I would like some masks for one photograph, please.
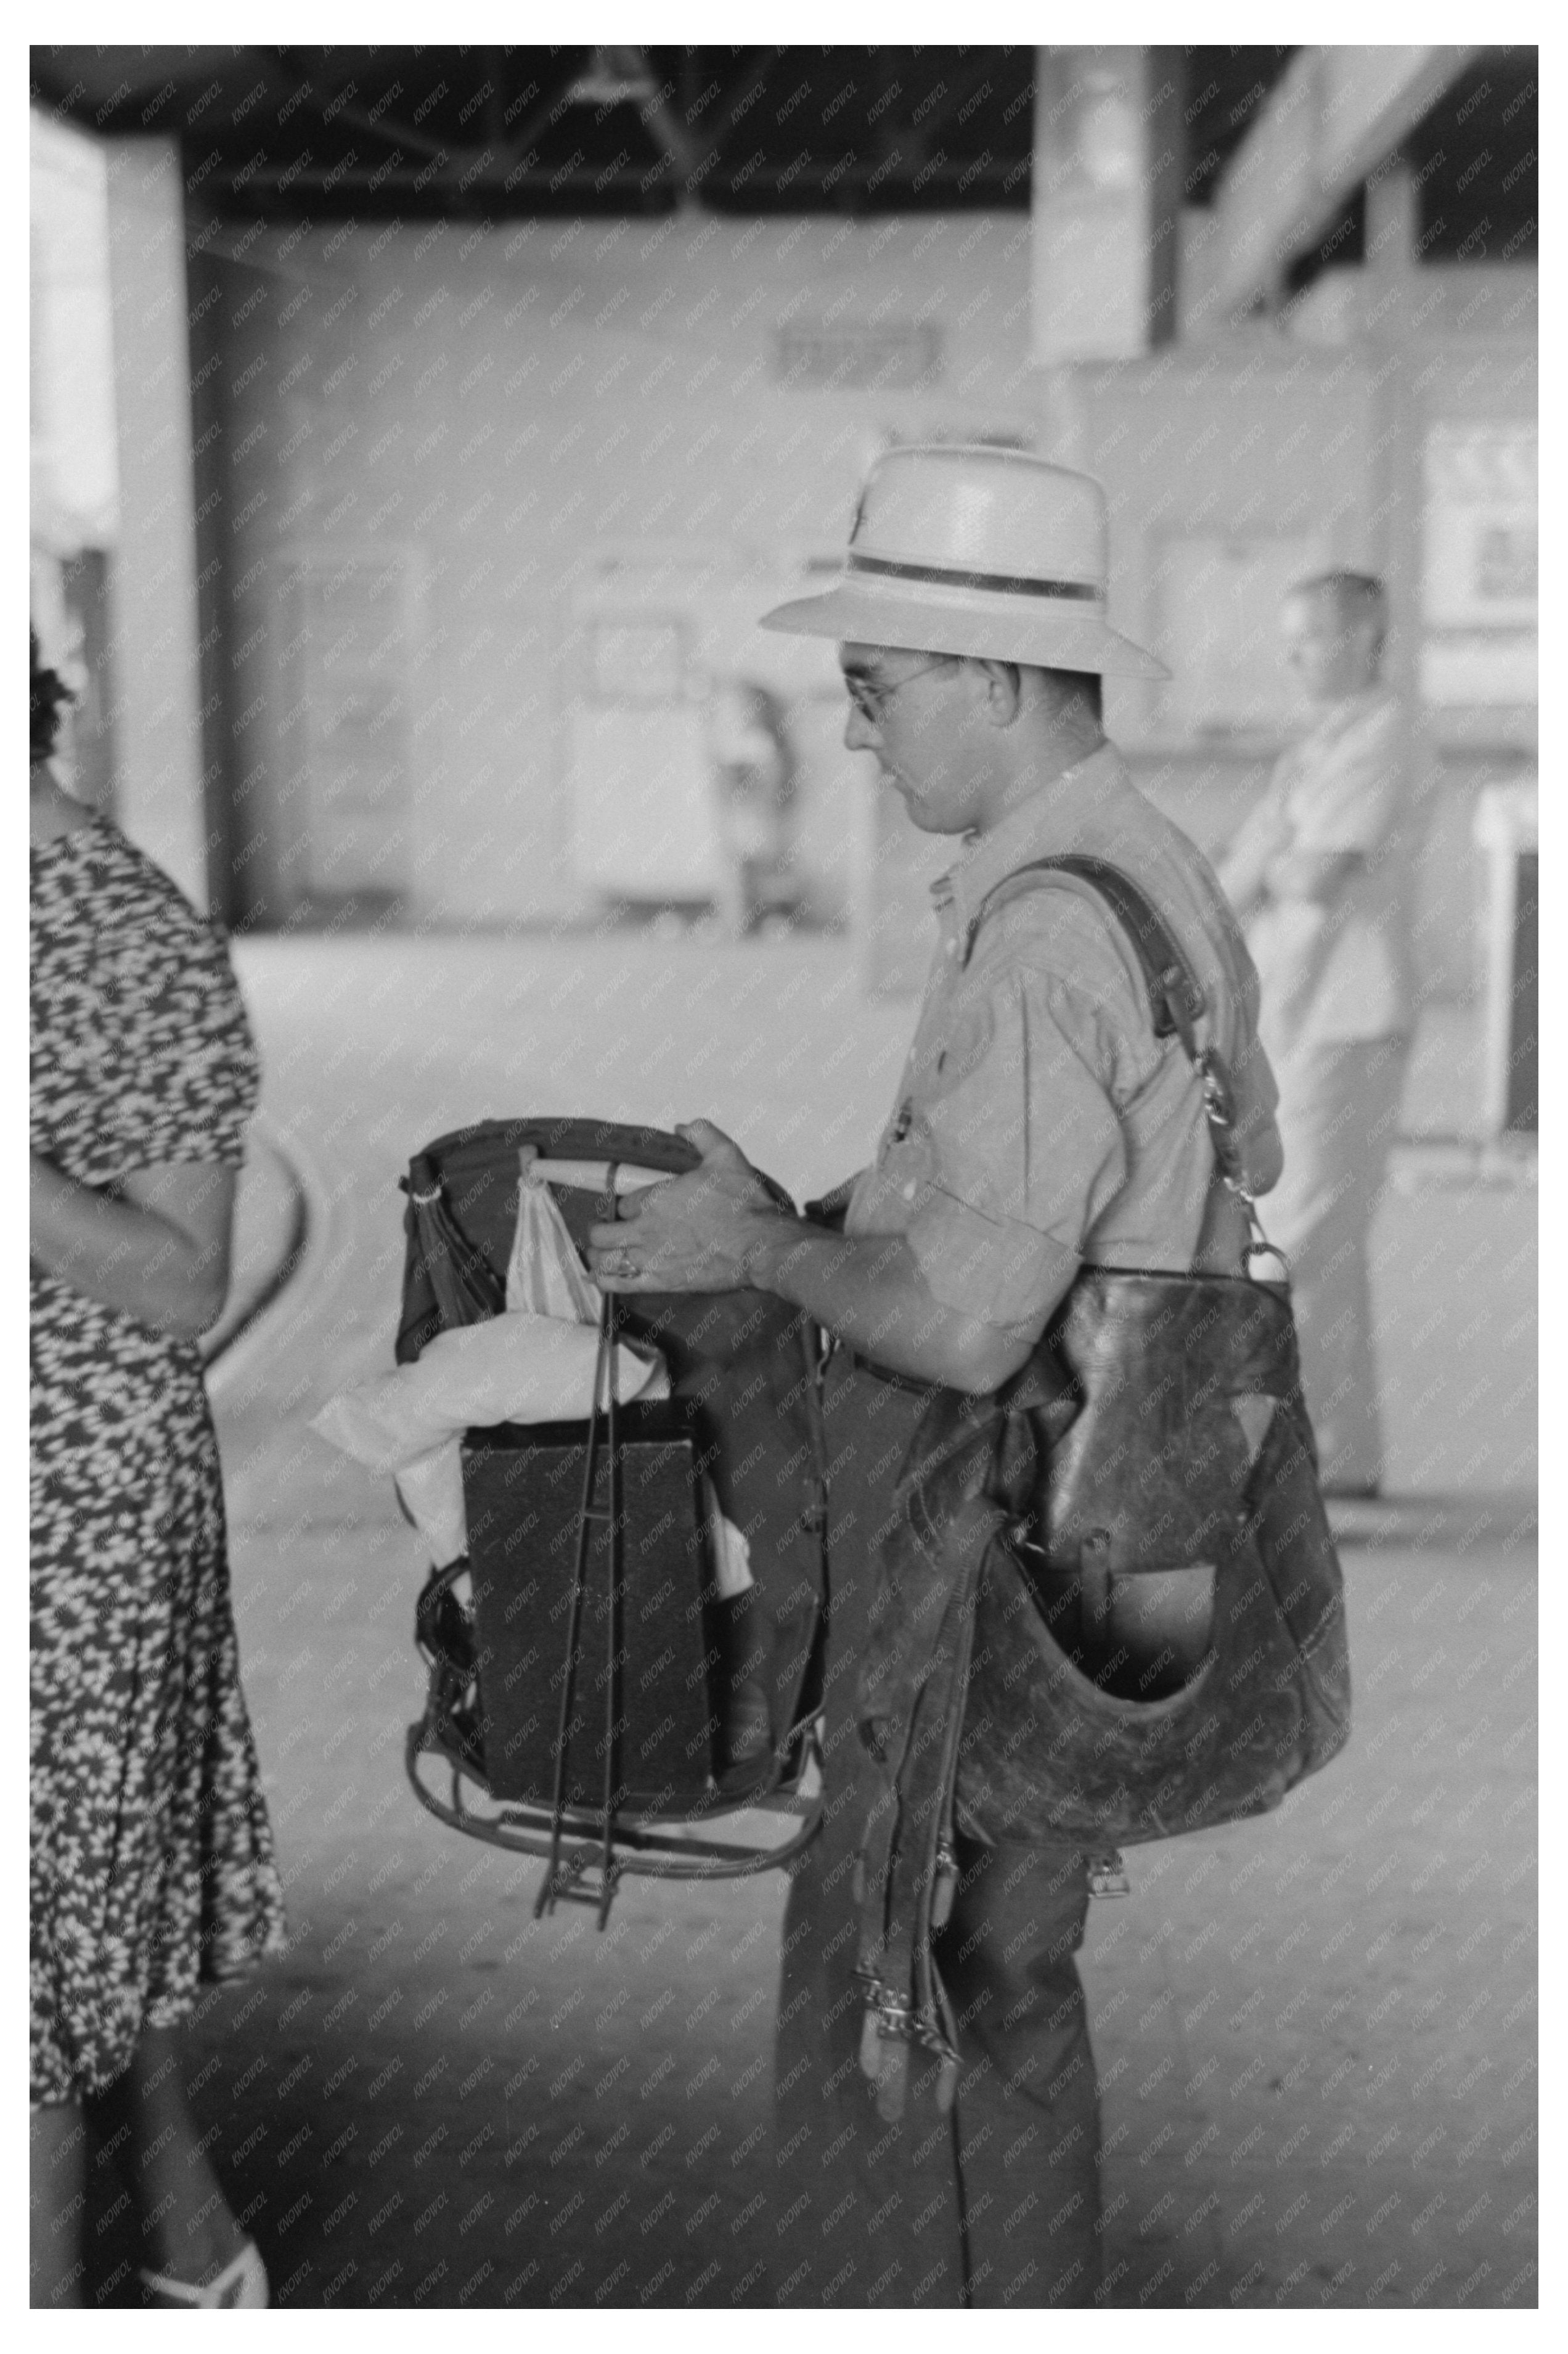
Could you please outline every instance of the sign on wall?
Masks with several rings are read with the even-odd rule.
[[[1538,523],[1538,437],[1533,422],[1508,421],[1436,423],[1428,431],[1425,452],[1425,509],[1422,605],[1428,626],[1535,628],[1537,620]]]
[[[1425,496],[1421,611],[1428,634],[1421,650],[1420,684],[1425,701],[1440,705],[1533,703],[1537,696],[1538,546],[1538,429],[1528,419],[1446,421],[1430,427],[1424,451]]]

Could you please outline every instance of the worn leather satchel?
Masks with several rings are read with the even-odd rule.
[[[958,2056],[929,1945],[949,1909],[956,1873],[954,1827],[986,1842],[1048,1843],[1086,1853],[1108,1876],[1120,1847],[1266,1811],[1342,1747],[1350,1730],[1350,1689],[1341,1575],[1319,1492],[1287,1292],[1277,1280],[1084,1267],[1023,1373],[992,1396],[935,1389],[901,1470],[860,1687],[861,1733],[878,1771],[863,1850],[860,1973],[868,2003],[864,2063],[895,2115],[909,2041],[939,2052],[950,2084]],[[1203,996],[1162,920],[1127,876],[1096,860],[1065,859],[1040,864],[1075,873],[1106,897],[1137,948],[1158,1035],[1178,1034],[1202,1078],[1218,1174],[1250,1207],[1224,1066],[1196,1037]],[[1030,868],[998,887],[1005,892],[1050,876]]]

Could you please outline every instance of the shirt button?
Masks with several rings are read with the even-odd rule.
[[[908,1181],[902,1186],[901,1191],[903,1198],[912,1201],[915,1197],[916,1191],[916,1185],[915,1181]]]

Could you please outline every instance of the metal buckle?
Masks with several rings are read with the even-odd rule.
[[[857,1967],[853,1974],[864,1990],[866,2010],[876,2021],[878,2038],[911,2042],[948,2062],[957,2064],[959,2055],[938,2020],[919,2016],[909,2000],[871,1972]]]
[[[1244,1252],[1244,1263],[1248,1278],[1257,1283],[1290,1286],[1292,1278],[1289,1260],[1282,1249],[1261,1236],[1248,1244]],[[1253,1262],[1261,1259],[1274,1259],[1279,1270],[1277,1276],[1258,1273]]]
[[[1111,1850],[1089,1855],[1086,1859],[1091,1896],[1115,1897],[1130,1895],[1130,1883],[1120,1850]]]
[[[1206,1117],[1213,1126],[1227,1129],[1234,1126],[1234,1100],[1228,1085],[1215,1067],[1209,1050],[1204,1048],[1197,1058]]]

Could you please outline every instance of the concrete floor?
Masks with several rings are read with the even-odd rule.
[[[694,1891],[629,1882],[602,1936],[581,1909],[533,1921],[538,1866],[460,1839],[420,1810],[404,1783],[400,1745],[421,1693],[410,1622],[423,1563],[388,1490],[311,1435],[307,1418],[336,1385],[389,1363],[401,1260],[399,1169],[426,1137],[485,1114],[587,1110],[635,1119],[714,1116],[800,1196],[864,1159],[895,1082],[912,1011],[861,1002],[847,953],[815,943],[728,951],[651,944],[398,939],[244,943],[238,963],[262,1041],[268,1117],[305,1172],[318,1214],[304,1272],[216,1373],[244,1668],[291,1908],[291,1956],[249,1985],[215,1991],[191,2033],[196,2104],[284,2306],[766,2306],[778,2200],[770,2134],[770,2041],[783,1880],[778,1875]],[[1420,1187],[1384,1197],[1376,1278],[1395,1502],[1362,1509],[1343,1525],[1358,1725],[1348,1753],[1266,1821],[1131,1855],[1132,1896],[1094,1904],[1085,1972],[1105,2094],[1107,2306],[1202,2307],[1531,2306],[1535,2293],[1534,1467],[1522,1437],[1532,1396],[1533,1194]]]

